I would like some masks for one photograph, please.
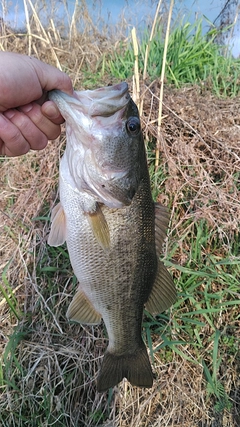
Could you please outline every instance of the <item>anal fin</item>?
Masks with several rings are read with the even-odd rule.
[[[101,321],[101,315],[97,312],[92,304],[86,296],[82,290],[78,290],[68,308],[66,315],[69,320],[75,321],[82,324],[93,325],[99,324]]]
[[[150,312],[153,315],[159,314],[169,308],[176,300],[176,289],[172,278],[170,274],[162,262],[158,260],[158,268],[157,273],[154,284],[148,299],[147,303],[145,304],[146,310]]]

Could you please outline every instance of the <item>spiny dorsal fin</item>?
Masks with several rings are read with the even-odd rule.
[[[63,244],[65,242],[66,238],[66,220],[64,211],[60,202],[52,209],[51,218],[51,228],[50,233],[48,237],[48,244],[51,246],[59,246]]]
[[[110,245],[110,234],[107,222],[99,204],[97,202],[95,212],[87,214],[88,219],[93,232],[95,237],[102,248],[105,250],[109,249]]]
[[[157,274],[152,290],[150,294],[147,302],[145,306],[147,311],[149,311],[153,315],[159,314],[169,308],[176,300],[176,289],[172,278],[170,274],[162,262],[158,260],[158,267]]]
[[[166,233],[168,225],[169,219],[168,209],[164,206],[159,203],[155,203],[155,231],[156,251],[158,256],[159,256],[162,250],[162,246],[163,242],[166,237]]]
[[[100,323],[101,321],[101,316],[95,309],[92,304],[86,296],[82,290],[78,290],[73,299],[67,311],[66,315],[69,320],[75,321],[82,324],[92,325],[96,325]]]

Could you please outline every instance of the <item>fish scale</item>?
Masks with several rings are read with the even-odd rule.
[[[126,83],[95,90],[77,92],[71,97],[59,91],[53,91],[49,96],[57,105],[66,121],[67,147],[61,160],[59,173],[60,203],[52,211],[52,224],[48,242],[51,246],[57,246],[66,241],[71,263],[75,274],[79,281],[79,287],[67,311],[67,318],[85,324],[99,324],[102,318],[107,330],[109,341],[97,381],[97,390],[101,392],[117,384],[125,377],[134,385],[141,387],[152,387],[153,375],[145,344],[142,339],[142,319],[144,306],[154,315],[170,307],[177,297],[172,278],[162,263],[158,259],[166,232],[168,216],[165,208],[153,202],[144,143],[140,125],[138,110],[129,95]]]

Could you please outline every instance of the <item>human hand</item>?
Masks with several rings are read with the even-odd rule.
[[[71,95],[73,91],[71,80],[66,74],[53,67],[34,58],[23,55],[7,52],[0,52],[0,154],[10,156],[18,156],[27,153],[30,149],[41,150],[46,146],[49,139],[55,139],[60,133],[60,125],[64,120],[56,106],[53,102],[47,100],[47,92],[53,89],[59,89]]]

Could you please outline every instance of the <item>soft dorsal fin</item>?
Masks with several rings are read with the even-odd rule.
[[[78,290],[69,306],[68,310],[66,315],[69,320],[75,321],[82,324],[95,325],[100,323],[101,321],[101,316],[95,309],[92,304],[86,296],[84,292],[82,290]]]
[[[51,246],[59,246],[63,244],[65,242],[66,238],[66,220],[64,211],[60,202],[52,209],[51,218],[51,223],[52,221],[50,233],[48,237],[48,244]]]
[[[147,311],[148,311],[153,315],[159,314],[169,308],[176,300],[176,289],[172,278],[170,274],[162,262],[158,260],[158,268],[156,278],[152,289],[147,302],[145,306]]]
[[[159,203],[155,203],[155,234],[156,248],[157,256],[159,256],[162,250],[162,246],[163,242],[166,237],[166,235],[169,219],[168,209],[164,206]]]
[[[87,217],[90,225],[95,237],[102,248],[105,250],[109,249],[110,245],[110,234],[108,224],[99,204],[97,202],[96,205],[96,210],[92,213],[87,213]]]

